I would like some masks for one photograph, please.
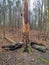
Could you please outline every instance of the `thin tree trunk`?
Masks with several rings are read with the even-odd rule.
[[[5,0],[3,0],[3,38],[5,38]]]

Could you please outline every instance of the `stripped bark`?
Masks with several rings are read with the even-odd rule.
[[[23,3],[22,7],[23,5],[22,10],[22,16],[23,26],[23,30],[22,28],[23,32],[23,37],[24,47],[27,48],[27,44],[29,43],[29,24],[28,11],[28,0],[24,0],[26,1],[23,1]]]

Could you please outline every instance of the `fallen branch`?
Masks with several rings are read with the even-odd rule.
[[[5,36],[5,39],[11,43],[17,43],[15,41]]]
[[[38,59],[43,61],[48,64],[49,64],[49,61],[41,57],[38,58]]]
[[[5,50],[11,50],[12,51],[22,47],[23,44],[20,42],[17,43],[13,45],[4,45],[1,47]]]
[[[33,48],[37,50],[42,52],[46,52],[47,48],[44,46],[33,43],[31,43],[32,48]]]

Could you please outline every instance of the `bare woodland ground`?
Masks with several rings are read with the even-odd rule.
[[[20,49],[13,51],[6,51],[2,49],[1,48],[2,45],[6,45],[13,44],[7,41],[8,40],[3,39],[3,29],[1,27],[0,32],[0,65],[49,65],[49,63],[43,61],[38,58],[41,57],[47,60],[48,62],[49,60],[49,50],[47,50],[46,53],[43,53],[38,51],[34,49],[33,50],[32,54],[26,53],[27,52],[24,53],[20,51]],[[9,29],[6,29],[6,35],[7,37],[12,39],[17,42],[22,40],[22,30],[19,30],[19,33],[17,28],[16,27],[16,32],[12,32],[10,31],[9,33]],[[30,30],[30,36],[29,37],[31,41],[38,41],[38,42],[43,44],[49,49],[49,42],[43,40],[43,42],[41,37],[39,40],[38,40],[38,36],[39,32],[38,31]]]

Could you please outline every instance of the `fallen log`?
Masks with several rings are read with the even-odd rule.
[[[21,48],[23,44],[20,42],[17,43],[13,45],[6,45],[2,46],[2,49],[7,50],[13,51],[14,50]]]
[[[34,44],[31,43],[32,48],[33,48],[41,52],[46,52],[47,48],[44,46],[33,43]]]

